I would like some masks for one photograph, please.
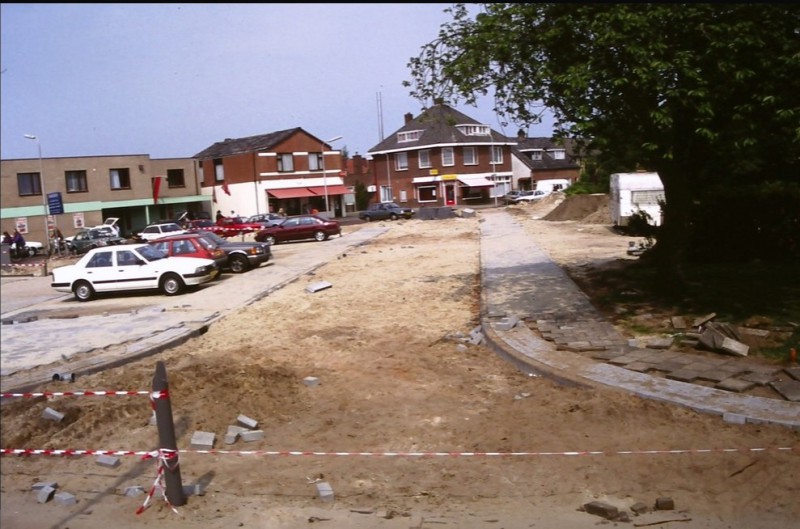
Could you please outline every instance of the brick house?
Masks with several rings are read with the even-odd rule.
[[[367,189],[373,194],[369,202],[394,202],[411,207],[438,206],[466,207],[493,204],[512,187],[512,148],[518,143],[445,104],[436,104],[415,118],[409,113],[405,115],[404,125],[367,152],[371,155],[372,179]]]
[[[536,181],[555,179],[564,179],[569,180],[570,184],[575,183],[580,176],[581,168],[570,148],[571,143],[556,143],[553,139],[540,137],[528,138],[518,134],[516,146],[512,148],[513,160],[513,180],[512,185],[514,189],[530,190],[536,188]]]
[[[213,207],[227,216],[233,214],[244,216],[279,211],[282,207],[288,215],[300,214],[314,209],[329,217],[339,217],[343,215],[346,203],[352,199],[352,192],[343,185],[343,164],[341,152],[332,150],[328,143],[298,127],[260,135],[220,141],[193,156],[198,164],[198,177],[204,194],[212,197]]]

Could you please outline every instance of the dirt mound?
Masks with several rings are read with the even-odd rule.
[[[605,194],[573,195],[565,198],[549,213],[543,217],[544,220],[553,221],[563,221],[574,220],[594,224],[607,224],[611,223],[609,205],[609,196]]]

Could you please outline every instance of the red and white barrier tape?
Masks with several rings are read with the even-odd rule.
[[[152,399],[169,398],[168,391],[76,391],[69,391],[67,392],[41,392],[35,393],[31,392],[19,393],[1,393],[0,397],[5,398],[24,398],[45,397],[68,396],[117,396],[140,395],[147,395]]]
[[[157,471],[155,480],[148,493],[142,505],[137,509],[136,514],[138,515],[145,511],[156,490],[160,488],[163,499],[167,504],[176,514],[180,514],[174,506],[170,502],[166,494],[166,487],[164,483],[164,473],[165,469],[172,471],[179,465],[177,451],[165,449],[161,449],[158,451],[148,452],[141,459],[156,459],[157,467]],[[169,459],[174,459],[174,464],[170,466]]]
[[[392,457],[427,458],[440,457],[519,457],[542,456],[584,456],[645,455],[695,454],[750,452],[766,452],[771,451],[800,453],[800,446],[796,447],[695,449],[643,450],[605,451],[569,451],[555,452],[551,451],[535,452],[338,452],[316,451],[272,451],[264,450],[242,451],[220,450],[178,450],[177,453],[190,453],[212,455],[260,456],[323,456]],[[0,449],[0,455],[20,455],[79,456],[84,455],[151,456],[152,452],[142,451],[94,450],[60,449]]]
[[[45,265],[47,261],[40,261],[42,262],[34,263],[18,263],[12,262],[2,266],[19,267],[40,267]]]

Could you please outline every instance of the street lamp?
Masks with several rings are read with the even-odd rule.
[[[327,177],[325,169],[325,143],[330,144],[343,138],[341,136],[337,136],[333,138],[322,144],[322,167],[323,179],[325,202],[325,206],[326,216],[329,215],[329,200],[327,182]]]
[[[51,249],[49,233],[47,196],[45,190],[42,153],[40,140],[36,135],[28,134],[24,134],[24,138],[34,140],[36,140],[38,148],[38,152],[40,171],[40,185],[43,202],[44,214],[43,212],[44,224],[44,236],[46,240],[46,248],[48,255],[51,253]]]

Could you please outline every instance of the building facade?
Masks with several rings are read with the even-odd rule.
[[[445,104],[436,104],[415,118],[410,113],[405,115],[405,124],[370,150],[373,180],[367,189],[373,194],[370,202],[393,202],[412,207],[467,207],[479,205],[495,204],[512,187],[512,148],[517,142],[497,132]]]
[[[185,211],[211,211],[210,198],[201,194],[194,159],[188,158],[152,159],[147,155],[111,155],[100,156],[30,159],[10,159],[0,161],[0,220],[3,232],[18,229],[30,240],[45,243],[51,230],[57,227],[66,238],[85,226],[101,225],[106,218],[116,217],[123,237],[132,235],[149,223],[162,219],[173,218]]]
[[[226,216],[246,216],[283,210],[288,216],[316,211],[330,218],[344,216],[353,200],[352,190],[344,186],[342,153],[329,145],[338,139],[323,141],[299,127],[255,136],[219,141],[195,155],[203,194],[211,197],[214,208]]]

